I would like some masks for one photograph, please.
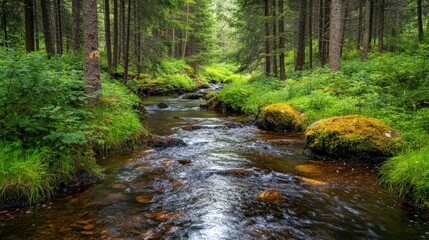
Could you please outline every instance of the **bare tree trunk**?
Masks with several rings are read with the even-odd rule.
[[[50,5],[50,1],[48,0],[41,0],[42,17],[43,23],[43,27],[45,43],[45,47],[47,52],[51,56],[55,54],[55,50],[51,28],[51,18],[50,14],[51,12]]]
[[[324,53],[324,10],[323,12],[324,6],[324,0],[319,0],[319,20],[318,39],[318,56],[322,66],[323,66],[322,61]]]
[[[308,48],[309,54],[309,66],[311,70],[313,67],[313,28],[313,6],[313,0],[309,0],[309,12],[308,17],[309,15],[308,24],[308,38],[309,44]]]
[[[278,5],[280,18],[279,21],[279,36],[280,34],[279,41],[280,61],[280,70],[279,68],[280,78],[281,80],[285,80],[286,79],[285,66],[285,53],[284,55],[285,47],[285,36],[284,21],[284,4],[283,0],[279,0],[279,7]]]
[[[55,18],[56,37],[56,52],[58,55],[62,55],[63,50],[62,43],[62,33],[61,14],[61,0],[54,0]]]
[[[128,79],[129,61],[129,56],[130,40],[131,30],[130,32],[131,13],[131,0],[128,0],[128,11],[127,28],[126,39],[124,57],[124,72],[123,79],[124,83],[126,83]]]
[[[273,13],[273,19],[272,23],[273,31],[273,59],[272,57],[273,65],[273,72],[276,77],[278,75],[277,56],[278,56],[277,51],[278,51],[277,46],[277,37],[278,39],[277,32],[277,13],[276,15],[277,10],[276,1],[278,0],[273,0],[273,5],[272,9]]]
[[[369,44],[369,51],[371,48],[371,40],[373,39],[373,35],[374,21],[373,22],[374,14],[374,0],[370,0],[370,8],[369,15],[370,13],[369,22],[369,40],[368,38]]]
[[[304,1],[300,1],[299,8],[300,9],[299,14],[298,33],[297,50],[295,66],[295,71],[302,71],[305,63],[305,41],[306,21],[306,16],[307,0],[302,0]]]
[[[423,28],[422,11],[422,2],[421,0],[417,0],[417,9],[418,27],[418,38],[420,42],[423,42],[424,35],[423,34]]]
[[[26,51],[29,52],[33,52],[34,50],[34,17],[33,0],[25,0],[24,5],[25,3],[25,33]]]
[[[185,58],[187,53],[188,34],[189,20],[190,4],[191,3],[187,2],[186,9],[186,27],[184,35],[183,46],[182,54],[182,58]]]
[[[82,0],[73,0],[72,3],[72,23],[73,21],[72,30],[72,47],[73,51],[77,52],[80,51],[81,47],[81,18]]]
[[[342,36],[342,18],[341,20],[342,12],[342,0],[332,0],[331,3],[330,27],[330,31],[329,52],[329,62],[330,70],[333,72],[339,71],[340,69],[341,42]]]
[[[344,43],[346,31],[347,23],[348,25],[349,11],[349,6],[350,2],[348,1],[343,1],[341,8],[342,8],[341,21],[342,21],[341,32],[341,37],[340,54],[340,58],[342,58]]]
[[[108,63],[108,67],[109,73],[112,69],[112,53],[111,48],[112,50],[111,42],[110,23],[110,9],[109,0],[104,0],[104,14],[105,32],[106,50]]]
[[[271,67],[270,52],[270,44],[269,37],[270,35],[269,20],[268,20],[270,15],[269,8],[269,0],[265,0],[264,3],[265,1],[265,73],[267,76],[269,75],[271,71]]]
[[[34,13],[34,21],[35,39],[35,50],[38,51],[40,50],[39,32],[39,22],[37,8],[37,0],[35,1],[33,1]]]
[[[324,31],[323,40],[323,48],[322,65],[323,66],[327,63],[327,59],[329,54],[329,40],[330,18],[329,20],[330,14],[330,0],[325,0],[324,5],[324,28],[323,33]]]
[[[119,35],[120,33],[119,40],[118,63],[120,63],[121,59],[124,60],[124,54],[123,54],[125,50],[125,41],[126,35],[125,30],[125,0],[120,0],[119,8],[119,26],[120,30]]]
[[[361,49],[362,43],[362,31],[363,25],[362,16],[363,18],[362,10],[363,6],[362,1],[358,1],[359,3],[359,12],[358,21],[357,38],[356,36],[357,49]]]
[[[365,60],[368,58],[368,54],[370,49],[370,37],[371,27],[370,29],[371,16],[370,11],[371,13],[371,0],[366,0],[365,3],[365,13],[364,20],[363,39],[363,50],[362,59]]]
[[[379,18],[378,23],[379,21],[378,36],[378,50],[379,52],[383,52],[384,48],[384,24],[385,16],[384,18],[385,4],[385,0],[378,0],[380,1],[379,10]]]
[[[83,0],[84,18],[84,52],[85,56],[84,61],[84,72],[86,87],[85,92],[91,96],[88,99],[89,104],[96,105],[100,101],[101,97],[101,83],[100,74],[101,70],[100,63],[100,56],[98,48],[98,25],[97,4],[97,0]]]
[[[115,72],[117,70],[119,55],[118,57],[119,45],[118,39],[119,35],[119,31],[118,14],[118,0],[114,0],[114,20],[113,39],[113,55],[112,68],[113,68]]]

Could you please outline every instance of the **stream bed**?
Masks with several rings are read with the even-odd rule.
[[[303,158],[302,134],[274,133],[259,130],[249,122],[249,118],[238,115],[229,115],[199,109],[204,100],[185,100],[178,97],[151,97],[144,100],[150,116],[146,124],[153,133],[182,139],[188,146],[159,149],[151,149],[107,156],[99,161],[105,170],[105,177],[100,183],[81,192],[65,196],[32,208],[0,210],[0,239],[227,239],[429,239],[429,218],[427,214],[405,208],[396,198],[378,185],[376,172],[372,168],[338,161],[316,161]],[[260,201],[257,193],[268,189],[274,189],[282,195],[282,200],[277,202]],[[169,107],[162,110],[155,105],[165,102]]]

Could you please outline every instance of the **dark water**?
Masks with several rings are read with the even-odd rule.
[[[228,116],[198,109],[203,100],[182,100],[177,98],[153,97],[146,100],[150,117],[147,125],[154,133],[183,139],[189,146],[157,150],[146,150],[107,157],[100,162],[105,169],[105,180],[81,193],[61,198],[34,208],[11,210],[0,212],[0,239],[7,239],[310,239],[429,239],[429,217],[416,212],[405,210],[397,200],[378,185],[376,175],[371,169],[341,162],[325,162],[306,160],[302,157],[302,146],[279,147],[272,143],[277,139],[303,140],[303,136],[298,134],[274,134],[261,131],[250,125],[240,125],[246,118],[239,116]],[[259,200],[257,194],[267,189],[274,189],[281,193],[282,201],[273,203]],[[162,101],[170,105],[168,109],[157,109],[156,104]],[[177,160],[190,160],[191,164],[181,164]]]

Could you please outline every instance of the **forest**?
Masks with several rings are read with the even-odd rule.
[[[195,171],[206,170],[220,178],[217,183],[234,178],[234,182],[215,189],[226,192],[238,182],[243,185],[266,181],[254,179],[270,171],[273,183],[257,186],[240,196],[252,206],[236,211],[251,211],[250,230],[242,231],[246,239],[301,239],[311,236],[311,224],[298,226],[279,218],[277,226],[257,218],[270,211],[276,218],[283,205],[301,201],[285,189],[304,186],[297,194],[341,191],[339,196],[356,188],[364,195],[365,187],[372,186],[382,199],[365,211],[377,207],[379,202],[394,202],[399,204],[395,211],[402,212],[404,204],[418,212],[418,225],[406,230],[417,236],[429,237],[423,226],[429,223],[429,34],[429,0],[423,0],[75,0],[2,0],[0,14],[0,209],[6,209],[0,220],[0,234],[15,239],[26,238],[30,235],[13,235],[9,222],[9,208],[33,209],[79,193],[81,198],[94,187],[107,185],[117,191],[105,198],[112,208],[114,199],[126,202],[126,193],[152,193],[164,189],[161,195],[130,197],[132,203],[147,204],[148,209],[167,205],[167,196],[179,198],[184,190],[165,190],[166,186],[150,182],[173,178],[172,185],[198,192],[198,184],[186,182],[177,171],[188,166]],[[159,225],[144,232],[134,224],[127,234],[114,231],[100,220],[96,224],[110,230],[96,232],[92,222],[77,223],[78,235],[69,236],[102,238],[102,234],[129,239],[189,238],[201,239],[240,238],[242,229],[231,223],[227,232],[220,231],[229,224],[215,220],[207,225],[195,225],[184,213],[170,214],[163,208],[162,213],[146,213],[146,217]],[[140,190],[129,182],[112,183],[112,171],[119,176],[130,171],[157,187]],[[147,161],[157,162],[149,173],[130,170],[131,158],[112,163],[115,155],[132,154],[143,165]],[[385,229],[372,229],[376,237],[357,231],[348,236],[364,238],[402,237],[391,224]],[[360,229],[360,227],[344,226],[327,230],[322,239],[341,239],[351,228]],[[298,180],[286,183],[277,178],[286,174]],[[221,154],[228,155],[228,160],[205,162]],[[296,230],[279,230],[287,224],[295,226]],[[234,166],[235,158],[248,161]],[[121,164],[122,173],[116,173],[116,164]],[[309,202],[309,206],[321,206],[321,202]],[[56,239],[59,235],[51,234],[44,239]],[[345,219],[355,222],[356,213]],[[185,204],[172,210],[186,209]],[[328,202],[338,197],[329,195]],[[404,222],[413,221],[404,215]],[[255,199],[248,196],[254,190]],[[367,208],[358,204],[355,209]],[[40,219],[49,216],[42,212]],[[208,182],[206,187],[218,185]],[[337,185],[348,185],[338,190]],[[126,212],[132,208],[117,209]],[[17,213],[15,219],[24,218]]]

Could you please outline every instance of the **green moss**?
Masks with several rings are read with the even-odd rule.
[[[379,120],[372,118],[355,115],[348,115],[350,116],[334,117],[318,121],[309,127],[306,132],[306,149],[314,152],[318,154],[326,155],[331,158],[343,158],[355,160],[377,159],[391,156],[397,152],[402,144],[401,136],[396,131]]]
[[[274,104],[261,108],[256,121],[256,125],[262,128],[270,130],[279,131],[299,131],[303,130],[303,125],[305,121],[304,115],[291,105],[289,104],[278,103],[280,104]]]

